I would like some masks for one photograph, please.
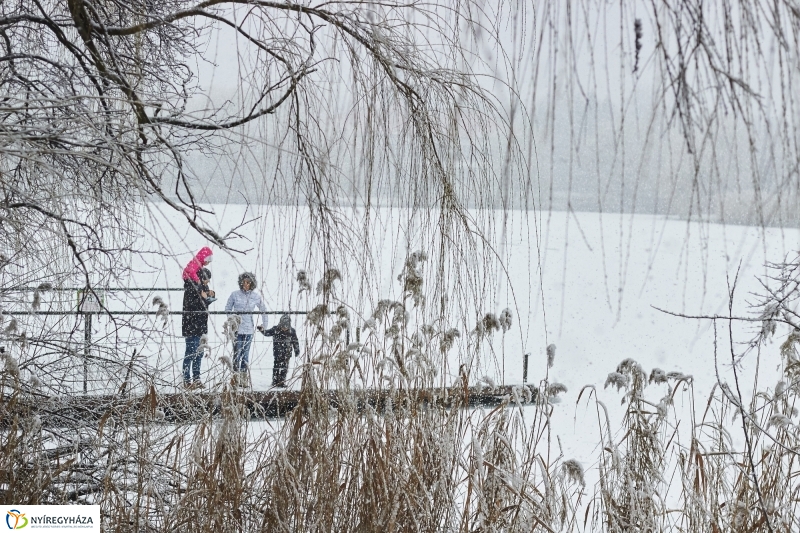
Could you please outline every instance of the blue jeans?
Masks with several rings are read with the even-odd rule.
[[[201,362],[203,355],[198,349],[200,342],[200,336],[188,336],[190,337],[185,337],[186,347],[183,363],[183,378],[185,383],[191,382],[193,377],[194,381],[199,381],[200,377],[200,372]]]
[[[234,343],[234,350],[233,371],[244,372],[248,370],[249,353],[253,336],[252,334],[238,334]]]

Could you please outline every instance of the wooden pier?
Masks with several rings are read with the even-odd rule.
[[[166,423],[190,422],[223,415],[224,409],[237,405],[240,413],[258,419],[283,417],[305,402],[325,400],[331,409],[345,408],[363,412],[369,408],[380,414],[399,407],[411,409],[491,407],[506,403],[530,404],[536,400],[537,389],[530,385],[492,387],[462,387],[427,389],[385,389],[329,390],[312,392],[281,389],[266,391],[253,391],[245,389],[226,389],[219,391],[158,394],[153,388],[145,395],[119,395],[52,397],[39,397],[34,400],[29,397],[5,398],[0,407],[0,425],[14,424],[13,418],[38,416],[44,425],[52,427],[76,427],[114,417],[134,421],[162,421]]]

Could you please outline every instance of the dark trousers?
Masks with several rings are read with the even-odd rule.
[[[283,387],[287,386],[285,382],[288,370],[288,365],[289,357],[281,354],[275,354],[274,358],[273,377],[272,386]]]
[[[199,382],[200,376],[201,361],[204,354],[198,350],[200,342],[200,336],[190,336],[185,338],[186,345],[185,354],[183,362],[183,378],[185,383],[191,383],[192,379]]]

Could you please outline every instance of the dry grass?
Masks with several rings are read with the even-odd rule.
[[[704,404],[695,407],[692,376],[655,369],[648,374],[632,358],[622,361],[605,383],[617,389],[627,407],[620,428],[611,428],[604,406],[595,396],[601,439],[594,488],[585,484],[596,473],[555,451],[549,424],[552,408],[547,400],[564,391],[563,384],[542,381],[538,401],[524,408],[512,397],[492,410],[466,408],[461,392],[471,382],[478,349],[490,332],[454,334],[454,328],[416,327],[412,303],[420,295],[406,290],[404,301],[381,300],[376,304],[362,342],[346,346],[339,337],[351,314],[341,305],[336,313],[311,315],[317,347],[303,367],[300,405],[283,420],[251,421],[244,405],[245,393],[225,387],[218,390],[219,416],[206,416],[193,423],[168,424],[156,401],[159,387],[148,370],[121,360],[116,378],[121,398],[132,390],[142,392],[116,407],[97,405],[95,413],[64,413],[62,405],[31,382],[31,369],[41,367],[41,345],[3,358],[2,373],[0,483],[3,503],[100,503],[105,530],[114,531],[547,531],[760,532],[797,530],[800,433],[796,423],[800,376],[796,345],[800,338],[792,329],[782,346],[784,377],[776,387],[758,393],[746,404],[728,384],[717,386]],[[454,382],[446,384],[439,373],[450,349],[472,351]],[[378,409],[357,404],[359,390],[379,386],[390,398]],[[449,409],[415,401],[413,390],[435,390],[454,399]],[[333,408],[326,393],[331,386],[339,389],[341,401]],[[747,436],[745,448],[736,448],[732,435],[738,431]],[[325,308],[337,308],[337,300],[321,290]],[[579,401],[594,397],[591,386],[580,393]],[[762,328],[760,340],[776,333],[776,328]],[[676,403],[689,405],[688,411],[675,408]]]

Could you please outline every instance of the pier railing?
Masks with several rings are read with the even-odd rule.
[[[94,361],[98,368],[102,367],[111,366],[117,368],[123,366],[122,360],[111,362],[106,358],[94,356],[92,351],[99,347],[93,339],[93,321],[96,317],[153,316],[163,317],[206,313],[212,316],[227,315],[278,315],[305,316],[309,312],[302,310],[275,310],[263,312],[259,311],[242,312],[218,310],[199,311],[126,309],[110,309],[105,300],[105,293],[148,293],[155,296],[163,292],[184,292],[183,288],[164,287],[108,288],[99,289],[80,287],[49,287],[45,290],[40,287],[20,287],[0,288],[0,295],[15,292],[42,292],[75,293],[76,297],[73,304],[69,304],[70,309],[51,310],[29,309],[4,309],[1,314],[9,316],[35,316],[39,317],[60,316],[73,316],[82,317],[83,326],[82,353],[82,376],[78,378],[84,395],[89,393],[89,383],[94,380],[102,384],[103,378],[90,379],[90,362]],[[349,327],[343,332],[346,344],[350,343],[351,331]],[[64,304],[63,300],[58,303]]]
[[[90,393],[90,383],[94,383],[91,393],[108,393],[109,375],[126,383],[127,377],[120,379],[119,372],[131,373],[136,353],[130,354],[120,353],[116,346],[101,345],[93,339],[93,320],[97,317],[132,317],[136,316],[165,317],[187,314],[181,310],[110,309],[104,298],[107,293],[148,293],[148,299],[163,292],[184,292],[183,288],[165,287],[89,289],[77,287],[57,288],[48,288],[47,291],[76,294],[76,298],[67,302],[63,300],[56,302],[68,308],[59,310],[45,309],[4,309],[1,314],[12,316],[37,316],[41,317],[58,316],[70,316],[83,317],[72,328],[68,334],[82,333],[82,341],[64,340],[72,345],[69,355],[78,357],[82,370],[68,368],[63,374],[66,378],[65,388],[75,393],[80,389],[85,396]],[[261,311],[245,312],[229,312],[222,310],[196,311],[196,313],[207,313],[211,316],[228,315],[260,315]],[[263,313],[269,315],[305,316],[309,312],[302,310],[274,310]],[[0,288],[0,295],[16,292],[29,292],[42,291],[41,287]],[[523,384],[528,384],[528,368],[529,354],[524,354],[523,360],[522,379]],[[258,366],[261,362],[253,349],[251,357],[251,367],[269,371],[271,367]],[[351,341],[351,330],[349,326],[342,333],[347,346]],[[254,346],[268,341],[257,335],[254,339]],[[360,330],[355,328],[355,341],[360,341]],[[144,331],[129,323],[125,326],[137,331]],[[182,360],[179,347],[174,356]],[[157,331],[157,327],[151,324],[150,331]],[[172,343],[180,336],[172,334]],[[95,367],[93,378],[90,363]],[[222,346],[220,351],[225,352],[228,348]],[[313,346],[306,346],[305,352]],[[171,342],[162,338],[161,342]],[[164,334],[163,327],[159,334]],[[137,343],[129,341],[131,345]],[[142,306],[147,304],[139,302]]]

